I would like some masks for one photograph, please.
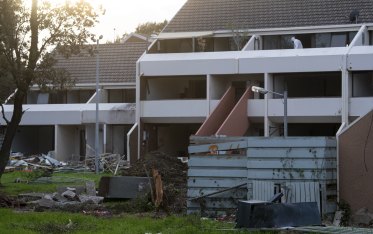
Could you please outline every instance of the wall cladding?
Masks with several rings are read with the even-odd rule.
[[[190,155],[188,177],[188,213],[197,212],[209,214],[215,214],[231,212],[236,208],[238,200],[251,199],[259,199],[266,200],[277,192],[282,191],[286,194],[282,202],[291,202],[314,201],[318,202],[320,210],[324,214],[332,213],[336,210],[337,186],[336,181],[337,177],[336,166],[336,138],[314,137],[290,137],[285,139],[280,137],[268,138],[249,137],[245,138],[200,137],[192,136],[189,151]],[[245,187],[227,189],[245,184]]]

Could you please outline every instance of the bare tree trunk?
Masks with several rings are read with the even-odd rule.
[[[23,101],[25,97],[25,92],[23,91],[18,90],[15,95],[14,103],[13,108],[14,106],[13,115],[10,122],[6,128],[6,134],[5,132],[4,140],[2,146],[0,150],[0,184],[1,182],[1,178],[5,170],[5,168],[9,160],[12,143],[23,114],[22,105]]]
[[[25,71],[18,71],[18,73],[12,75],[16,76],[18,75],[21,77],[12,77],[16,80],[18,80],[17,85],[18,89],[14,97],[13,112],[12,117],[10,121],[7,125],[3,143],[0,150],[0,185],[1,183],[1,178],[5,170],[5,168],[9,160],[11,147],[18,127],[21,121],[23,114],[23,103],[30,85],[34,77],[34,71],[36,67],[37,61],[39,57],[38,44],[38,28],[39,24],[37,18],[38,0],[32,0],[32,6],[30,20],[31,38],[31,42],[27,67]]]

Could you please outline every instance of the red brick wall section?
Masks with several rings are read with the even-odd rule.
[[[215,135],[215,134],[221,125],[227,117],[233,108],[235,104],[235,89],[231,86],[224,95],[220,101],[218,105],[211,114],[211,115],[207,117],[207,118],[196,134],[198,136],[210,136]]]
[[[362,208],[368,208],[370,212],[373,212],[373,110],[371,112],[358,121],[339,137],[339,172],[340,194],[340,199],[345,201],[350,205],[353,212],[354,212]]]

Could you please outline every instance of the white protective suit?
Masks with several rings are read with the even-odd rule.
[[[292,41],[294,45],[294,49],[303,49],[303,47],[302,42],[294,37],[292,37],[291,40]]]

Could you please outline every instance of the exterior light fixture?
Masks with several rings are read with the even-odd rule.
[[[280,96],[284,98],[284,137],[288,137],[288,128],[287,111],[287,100],[288,94],[286,89],[283,93],[283,94],[267,90],[261,87],[253,86],[252,86],[251,90],[254,92],[264,94],[264,95],[270,93]]]

